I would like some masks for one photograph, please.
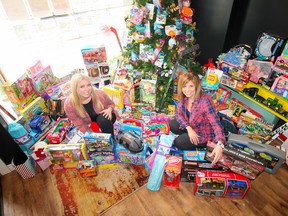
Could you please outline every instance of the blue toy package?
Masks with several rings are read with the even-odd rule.
[[[156,151],[155,161],[154,162],[153,167],[148,180],[147,187],[149,190],[156,191],[160,189],[161,183],[163,178],[164,170],[164,166],[166,162],[166,155],[168,155],[170,151],[170,148],[173,142],[174,138],[174,134],[170,133],[169,135],[164,135],[166,134],[161,135],[160,138]]]

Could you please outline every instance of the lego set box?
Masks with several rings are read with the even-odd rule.
[[[201,170],[197,170],[196,173],[194,191],[194,195],[199,196],[212,196],[230,198],[238,198],[243,199],[246,195],[250,188],[250,180],[246,177],[236,173],[224,171]]]

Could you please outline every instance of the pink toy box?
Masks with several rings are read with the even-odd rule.
[[[31,75],[31,78],[34,88],[35,91],[38,96],[41,96],[45,89],[54,85],[56,81],[55,82],[55,78],[50,66],[46,66],[48,67],[43,68],[43,70],[37,73]]]
[[[43,66],[41,61],[39,60],[38,59],[35,63],[35,64],[28,68],[27,69],[26,71],[29,76],[32,76],[30,75],[35,74],[43,70]]]
[[[271,91],[275,92],[277,94],[286,99],[288,99],[288,78],[284,76],[278,76],[280,77],[276,78],[271,88]]]
[[[37,97],[35,92],[33,88],[33,85],[31,81],[28,77],[27,74],[24,74],[13,83],[12,84],[8,83],[3,84],[2,87],[5,93],[12,104],[14,109],[17,114],[20,114],[21,109],[22,110]]]
[[[234,173],[230,172],[219,171],[205,170],[197,170],[196,173],[195,183],[194,190],[194,195],[199,196],[212,196],[229,198],[233,198],[243,199],[246,195],[250,188],[250,183],[249,179],[239,174]]]
[[[269,78],[272,71],[273,63],[269,61],[262,61],[253,59],[249,59],[247,63],[246,70],[250,75],[250,80],[256,83],[258,83],[259,78],[269,79],[267,78]]]

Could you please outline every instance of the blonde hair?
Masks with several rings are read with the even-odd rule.
[[[199,77],[196,73],[192,72],[187,72],[181,75],[180,76],[178,83],[178,90],[177,88],[178,94],[178,98],[179,102],[183,102],[185,96],[183,93],[182,89],[188,82],[192,81],[195,87],[195,100],[200,98],[202,95],[201,81]]]
[[[89,77],[85,74],[81,73],[76,73],[78,74],[74,74],[71,80],[71,84],[72,96],[74,104],[76,109],[80,114],[81,117],[84,117],[86,112],[84,107],[82,103],[81,104],[81,100],[77,91],[79,86],[79,83],[84,80],[88,80],[92,87],[93,86],[91,81]],[[94,90],[92,90],[92,101],[95,102],[96,102],[96,106],[100,109],[103,109],[103,106],[99,99]]]

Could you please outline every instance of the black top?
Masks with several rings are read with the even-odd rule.
[[[96,114],[95,110],[94,110],[92,102],[92,97],[91,99],[87,104],[83,104],[83,105],[85,109],[89,115],[91,119],[92,122],[96,122],[96,117],[97,119],[98,114]]]

